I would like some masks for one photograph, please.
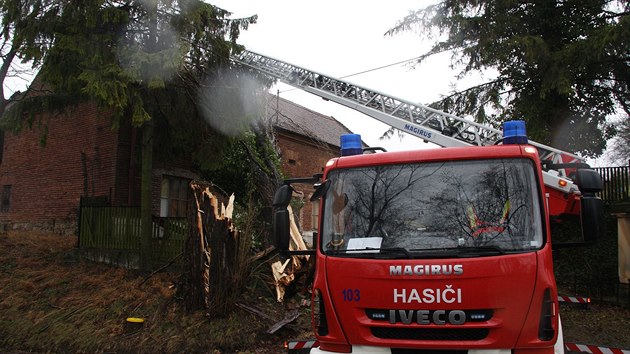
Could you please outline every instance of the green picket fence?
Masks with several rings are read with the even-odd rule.
[[[79,239],[79,247],[86,256],[93,260],[130,268],[138,268],[141,236],[141,225],[140,208],[122,207],[82,206],[80,210]],[[188,232],[188,223],[186,218],[160,218],[154,217],[152,231],[152,268],[158,268],[172,262],[174,267],[181,266],[182,260],[181,254]]]

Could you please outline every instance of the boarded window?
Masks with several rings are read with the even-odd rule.
[[[2,196],[0,206],[0,212],[8,212],[9,210],[10,204],[11,190],[12,186],[10,185],[4,185],[3,188],[2,192]]]
[[[163,176],[161,188],[160,217],[186,217],[188,204],[188,187],[190,180],[183,178],[171,176]]]

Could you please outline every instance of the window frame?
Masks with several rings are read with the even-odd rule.
[[[188,178],[170,175],[163,175],[162,177],[160,189],[160,211],[159,216],[172,218],[175,217],[186,217],[188,210],[188,186],[191,180]]]

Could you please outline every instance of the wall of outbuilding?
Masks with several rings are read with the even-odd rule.
[[[281,159],[284,173],[286,178],[297,177],[310,177],[315,174],[322,173],[326,162],[332,158],[339,156],[338,147],[333,146],[323,143],[318,143],[312,139],[308,139],[299,135],[284,131],[277,134],[277,140],[281,155]],[[313,210],[313,204],[309,201],[314,189],[308,185],[294,185],[295,189],[303,193],[294,205],[300,206],[299,210],[294,210],[298,216],[300,230],[307,236],[317,229],[317,225],[313,224],[312,220]]]
[[[34,229],[69,234],[76,232],[76,223],[79,203],[81,196],[106,196],[110,198],[115,194],[116,170],[115,162],[118,151],[118,131],[112,130],[107,113],[99,110],[95,104],[87,103],[77,106],[62,114],[44,114],[36,117],[31,127],[24,127],[20,133],[16,135],[5,131],[2,158],[0,165],[0,191],[4,191],[10,186],[9,208],[0,212],[0,224],[3,229]],[[45,144],[40,143],[45,136]]]

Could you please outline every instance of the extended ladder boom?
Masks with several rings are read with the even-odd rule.
[[[425,106],[388,95],[322,74],[273,58],[249,51],[244,51],[232,60],[267,74],[292,86],[363,113],[395,128],[443,147],[448,147],[478,145],[478,146],[493,145],[502,138],[502,132],[497,129]],[[583,159],[578,156],[538,143],[532,141],[528,142],[538,149],[541,159],[555,164],[584,163]],[[559,189],[557,179],[564,176],[564,171],[559,169],[559,173],[545,173],[545,183]],[[560,189],[570,193],[572,182],[568,186]]]

